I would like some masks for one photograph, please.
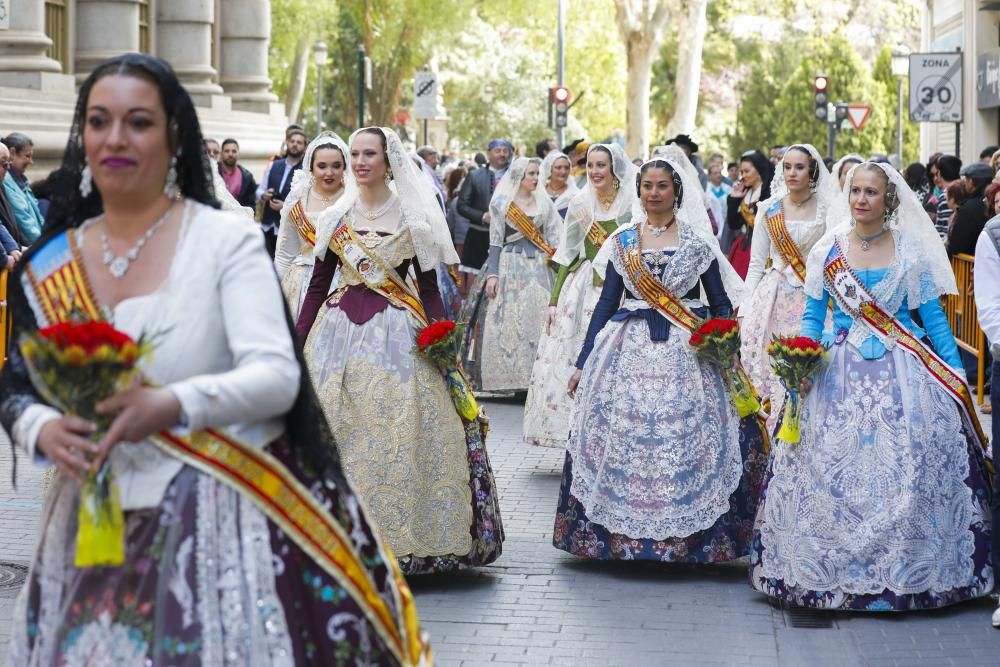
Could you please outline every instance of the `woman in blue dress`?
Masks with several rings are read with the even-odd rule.
[[[829,233],[814,246],[807,261],[806,296],[801,335],[832,345],[829,362],[803,388],[801,443],[774,442],[757,520],[750,578],[757,591],[794,605],[835,609],[891,611],[937,608],[991,593],[994,573],[990,564],[989,488],[985,477],[981,430],[971,404],[955,340],[940,304],[940,296],[957,292],[954,276],[939,238],[917,199],[899,174],[887,165],[866,162],[852,168],[843,194],[832,207]],[[833,331],[822,332],[830,301],[833,306]],[[910,310],[918,310],[924,328],[915,325]]]
[[[595,257],[595,269],[606,279],[568,388],[575,401],[553,536],[554,546],[580,557],[603,560],[647,560],[697,562],[729,561],[748,554],[760,476],[764,468],[763,433],[755,419],[739,419],[719,368],[699,357],[689,343],[692,329],[704,316],[729,317],[743,284],[721,252],[703,205],[699,183],[686,173],[686,157],[675,147],[663,158],[644,163],[638,179],[639,205],[634,208],[632,221],[615,231]],[[671,298],[684,315],[670,319],[650,302],[650,286]]]

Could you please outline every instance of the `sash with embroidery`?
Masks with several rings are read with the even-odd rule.
[[[417,665],[429,659],[429,648],[420,635],[419,624],[412,598],[393,555],[386,549],[381,549],[381,556],[397,584],[397,598],[392,609],[383,599],[363,560],[344,528],[282,463],[267,452],[237,440],[219,429],[206,429],[188,434],[164,431],[150,437],[149,441],[169,455],[225,484],[250,501],[326,572],[338,582],[357,603],[385,644],[402,665]],[[84,316],[93,320],[105,319],[91,289],[70,230],[52,238],[32,256],[23,273],[30,287],[29,295],[41,313],[38,324],[44,327]]]
[[[585,237],[590,240],[598,250],[608,238],[608,234],[599,222],[595,220],[591,224]]]
[[[332,236],[328,247],[337,255],[344,267],[358,276],[366,287],[386,298],[394,306],[408,312],[418,327],[426,326],[429,322],[420,299],[414,295],[405,281],[392,267],[387,266],[383,260],[362,243],[348,223],[348,214],[341,218]]]
[[[295,204],[289,212],[289,219],[296,228],[299,234],[306,242],[310,246],[315,246],[315,227],[308,218],[302,205],[302,200],[300,199]]]
[[[767,227],[771,241],[778,250],[787,265],[791,267],[801,283],[805,284],[806,264],[798,247],[789,232],[786,223],[782,204],[779,200],[774,202],[766,214]]]
[[[755,207],[753,210],[744,198],[740,204],[739,211],[744,220],[745,224],[751,229],[754,229],[756,216]]]
[[[922,364],[934,380],[957,404],[960,414],[971,437],[975,439],[987,459],[989,458],[986,438],[974,407],[968,385],[958,374],[933,351],[916,337],[895,317],[882,309],[848,264],[839,242],[835,242],[824,263],[824,275],[826,287],[844,311],[854,319],[864,321],[875,336],[884,344],[893,341]]]
[[[675,295],[652,275],[641,256],[638,234],[634,228],[622,231],[616,236],[617,252],[628,277],[641,297],[655,310],[665,316],[672,324],[689,332],[694,331],[705,321],[694,313]],[[741,365],[735,370],[739,378],[759,401],[759,395]],[[760,429],[767,450],[769,441],[765,418],[759,414],[754,417]]]
[[[511,202],[507,211],[506,217],[520,233],[540,250],[545,253],[550,257],[555,254],[555,249],[550,246],[546,241],[540,229],[536,227],[533,220],[515,203]]]

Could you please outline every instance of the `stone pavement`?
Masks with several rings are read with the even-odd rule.
[[[522,407],[512,402],[490,401],[485,404],[492,420],[489,448],[499,489],[507,538],[501,558],[491,566],[463,573],[412,578],[411,583],[425,629],[430,633],[437,664],[446,667],[492,664],[601,666],[610,665],[775,665],[783,667],[869,666],[873,667],[950,665],[996,667],[1000,662],[1000,633],[988,625],[992,602],[976,601],[945,610],[889,616],[791,612],[776,609],[747,585],[744,569],[736,565],[698,567],[663,564],[586,562],[551,547],[551,532],[563,458],[562,450],[535,448],[520,442]],[[0,443],[0,561],[28,562],[36,531],[41,491],[40,473],[20,459],[18,493],[10,489],[10,448]],[[4,665],[13,593],[0,581],[0,665]]]

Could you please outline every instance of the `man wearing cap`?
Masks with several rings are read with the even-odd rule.
[[[991,167],[980,162],[974,162],[961,167],[960,176],[968,198],[956,211],[953,223],[948,235],[948,257],[961,253],[973,255],[975,252],[977,240],[986,223],[986,208],[983,195],[985,189],[993,177]]]
[[[587,182],[586,164],[587,160],[587,153],[590,144],[583,139],[577,139],[562,148],[562,152],[568,156],[572,164],[571,175],[575,180],[577,187],[581,189],[586,186]]]
[[[457,207],[459,213],[470,221],[469,229],[465,241],[461,258],[462,268],[468,272],[478,272],[486,260],[489,250],[489,229],[490,219],[489,206],[494,189],[505,173],[510,163],[513,151],[512,145],[504,139],[495,139],[488,145],[487,164],[471,173],[465,180],[462,186]]]
[[[702,161],[696,154],[700,148],[689,135],[683,134],[678,134],[677,136],[666,141],[666,145],[675,144],[679,146],[694,166],[698,174],[701,187],[705,189],[708,183],[708,178],[705,172]]]

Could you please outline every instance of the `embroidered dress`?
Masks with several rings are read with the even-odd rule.
[[[651,560],[689,562],[712,562],[737,559],[749,551],[759,478],[764,464],[760,427],[750,418],[741,423],[718,368],[699,358],[688,343],[690,333],[674,326],[640,297],[616,251],[612,253],[600,299],[577,364],[584,369],[577,391],[555,523],[553,545],[580,557],[603,560]],[[728,316],[731,308],[712,248],[682,227],[680,248],[642,251],[642,259],[652,275],[702,318],[707,314],[699,299],[703,288],[713,316]]]
[[[957,405],[917,359],[890,340],[888,350],[864,321],[852,319],[834,298],[833,329],[821,337],[834,345],[829,363],[816,376],[812,390],[803,401],[800,444],[774,441],[757,520],[750,572],[752,586],[768,595],[800,606],[875,611],[897,611],[936,608],[991,593],[995,577],[989,562],[990,534],[987,491],[981,452],[963,425]],[[921,246],[894,230],[895,257],[887,268],[853,272],[884,312],[892,314],[918,338],[927,334],[941,358],[960,373],[962,367],[955,341],[938,299],[940,294]],[[809,294],[801,334],[819,340],[832,292],[814,280],[812,257],[806,286]],[[845,258],[851,243],[847,232],[834,235]],[[911,307],[918,309],[924,328],[916,326],[909,315]],[[813,252],[830,252],[832,244],[820,243]]]
[[[602,281],[593,270],[592,262],[599,248],[591,240],[586,239],[583,258],[571,268],[560,267],[549,303],[556,299],[556,313],[551,329],[546,332],[543,324],[531,373],[525,406],[523,432],[525,441],[535,445],[564,448],[569,434],[569,417],[572,403],[567,394],[567,383],[574,370],[574,365],[600,294]],[[618,227],[618,220],[595,222],[606,236]]]
[[[293,318],[297,318],[311,276],[313,265],[313,246],[303,240],[298,251],[280,278],[281,288],[290,312]],[[312,224],[313,214],[305,214],[306,219]],[[280,249],[284,235],[279,234],[278,245]]]
[[[14,667],[52,665],[190,665],[399,664],[372,622],[372,603],[377,601],[397,615],[405,592],[392,575],[383,545],[358,499],[335,464],[320,471],[304,454],[304,439],[334,446],[311,396],[300,392],[300,376],[273,271],[257,227],[228,213],[189,201],[170,273],[161,287],[147,295],[129,298],[108,311],[117,327],[133,336],[154,335],[155,352],[142,371],[154,382],[172,388],[190,416],[192,429],[216,426],[271,455],[342,527],[357,558],[361,577],[371,579],[375,599],[360,596],[326,573],[244,492],[166,453],[149,441],[118,444],[111,453],[126,520],[125,564],[117,567],[74,568],[79,486],[57,472],[43,508],[38,548],[13,616],[11,662]],[[0,422],[32,458],[39,421],[58,415],[32,390],[23,358],[15,348],[0,380]],[[69,240],[76,245],[89,221],[76,230],[46,233],[22,262],[40,274],[73,257]],[[37,298],[23,265],[11,299],[15,306],[15,333],[26,333],[51,317]],[[294,400],[298,417],[312,417],[296,435],[283,414]]]
[[[499,556],[502,537],[497,495],[484,444],[477,423],[464,425],[456,412],[439,370],[427,359],[414,353],[416,331],[409,315],[366,286],[354,270],[346,270],[335,254],[329,251],[324,261],[317,258],[307,303],[316,289],[325,297],[332,281],[337,287],[322,305],[303,346],[310,374],[335,437],[346,474],[363,499],[406,575],[491,563]],[[430,319],[441,319],[443,312],[435,268],[425,271],[417,262],[409,226],[401,221],[398,232],[388,235],[357,229],[353,211],[346,213],[362,244],[402,277],[414,270],[420,298]]]
[[[549,258],[522,234],[508,224],[502,246],[491,245],[486,267],[478,276],[459,320],[468,322],[462,357],[464,366],[474,387],[479,391],[494,392],[521,392],[527,390],[539,338],[544,324],[547,306],[555,275],[547,262]],[[549,244],[555,244],[558,237],[558,216],[552,208],[546,217],[545,236]],[[485,293],[485,283],[490,275],[498,277],[497,298],[489,299]]]
[[[602,243],[615,229],[631,220],[631,209],[635,196],[635,188],[625,185],[635,181],[637,170],[619,146],[594,144],[588,150],[588,156],[601,146],[610,153],[612,172],[621,184],[609,206],[600,201],[593,186],[588,182],[569,204],[558,246],[553,259],[560,267],[548,304],[556,308],[554,320],[549,331],[542,329],[532,369],[524,411],[523,439],[530,444],[551,447],[565,447],[569,432],[569,419],[572,403],[567,394],[567,386],[601,290],[601,279],[592,271],[592,263]]]

